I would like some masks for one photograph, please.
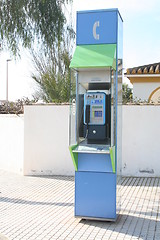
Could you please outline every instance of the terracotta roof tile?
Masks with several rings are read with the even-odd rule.
[[[126,70],[126,74],[125,75],[140,74],[160,74],[160,61],[159,63],[155,63],[141,66],[133,67],[134,68],[129,68]]]
[[[147,74],[148,72],[148,68],[146,66],[143,71],[144,74]]]
[[[131,74],[136,74],[136,69],[133,69],[131,72]]]
[[[138,74],[142,74],[142,68],[139,68],[137,72]]]
[[[154,72],[154,66],[151,66],[149,69],[149,73],[153,74]]]
[[[155,73],[158,74],[160,73],[160,65],[158,64],[155,69]]]

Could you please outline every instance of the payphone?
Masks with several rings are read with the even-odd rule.
[[[92,92],[88,91],[84,96],[84,127],[83,125],[84,132],[84,136],[87,140],[88,143],[94,143],[99,144],[106,143],[110,138],[110,110],[111,112],[110,105],[110,95],[106,94],[107,93],[96,91],[98,92]]]

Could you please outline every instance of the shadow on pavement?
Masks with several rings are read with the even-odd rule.
[[[71,207],[69,206],[74,206],[74,203],[60,202],[45,202],[33,201],[20,199],[12,198],[4,197],[0,197],[0,202],[12,203],[19,204],[34,205],[43,205],[58,206],[66,206]]]

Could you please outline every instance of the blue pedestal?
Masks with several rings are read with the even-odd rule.
[[[116,218],[116,175],[112,173],[107,173],[87,172],[76,172],[75,179],[75,216],[78,216],[84,218],[95,218],[102,219],[115,220]]]
[[[78,170],[75,174],[75,216],[85,218],[100,219],[104,220],[106,219],[112,221],[116,220],[116,174],[112,171],[110,155],[108,154],[90,154],[78,153]]]

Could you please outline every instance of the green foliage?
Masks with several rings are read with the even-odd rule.
[[[46,102],[57,102],[55,103],[64,102],[69,102],[70,90],[70,71],[69,67],[72,54],[72,49],[74,45],[74,40],[75,34],[72,27],[72,18],[71,13],[68,20],[66,24],[64,20],[63,22],[62,20],[63,26],[60,28],[64,30],[62,32],[61,30],[59,35],[55,35],[55,40],[49,48],[49,51],[46,53],[43,49],[39,49],[35,51],[32,50],[33,61],[35,70],[32,74],[32,78],[37,82],[39,87],[36,96]]]
[[[2,42],[3,47],[7,47],[12,53],[15,56],[19,55],[21,46],[25,48],[29,48],[33,58],[36,71],[33,72],[32,77],[39,85],[38,97],[47,102],[69,102],[70,71],[69,66],[71,58],[74,35],[72,24],[67,21],[64,13],[67,11],[66,4],[71,3],[72,0],[16,0],[0,0],[0,19],[1,23],[0,42]]]
[[[41,53],[42,54],[36,53],[32,53],[33,57],[33,61],[35,69],[34,74],[33,72],[32,77],[38,84],[39,88],[36,94],[36,97],[46,102],[54,102],[58,103],[63,102],[69,102],[70,92],[70,71],[69,67],[71,58],[72,49],[71,45],[73,45],[73,39],[74,39],[72,34],[64,34],[64,41],[60,42],[60,44],[56,52],[54,52],[52,48],[50,52],[47,56]]]
[[[55,48],[62,39],[63,38],[64,26],[66,22],[66,19],[62,10],[62,8],[65,8],[65,4],[73,0],[11,0],[0,0],[0,20],[1,24],[0,35],[0,42],[2,42],[3,48],[7,47],[15,56],[19,54],[19,50],[21,45],[26,48],[30,48],[36,42],[40,43],[45,53],[49,52],[51,48]]]
[[[16,115],[23,114],[24,112],[24,105],[30,105],[35,103],[39,100],[35,98],[32,100],[27,99],[29,98],[23,98],[21,99],[16,100],[18,101],[12,102],[6,101],[0,102],[0,114],[18,114]]]
[[[132,88],[129,87],[128,84],[124,83],[122,86],[122,98],[123,104],[126,104],[127,102],[131,102],[133,98],[133,95]]]
[[[72,0],[3,0],[0,1],[0,19],[1,25],[0,38],[0,42],[2,42],[3,48],[8,48],[16,58],[20,53],[20,47],[29,48],[34,61],[34,63],[36,70],[32,75],[33,79],[37,82],[40,87],[38,93],[39,97],[47,102],[60,102],[69,100],[69,95],[70,73],[69,66],[71,57],[74,35],[75,35],[71,24],[66,19],[65,12],[67,12],[66,4],[71,3]]]

